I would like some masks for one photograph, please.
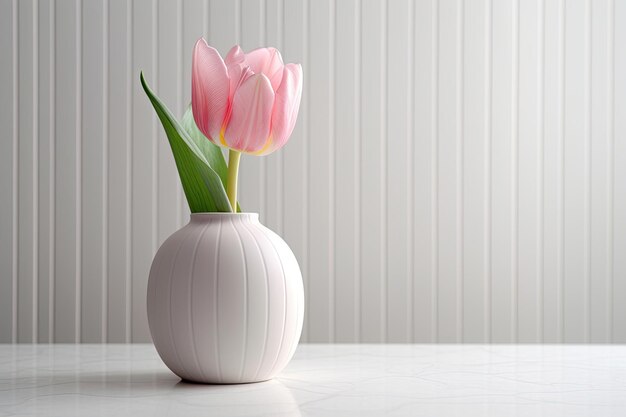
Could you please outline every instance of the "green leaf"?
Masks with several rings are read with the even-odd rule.
[[[189,105],[181,120],[181,125],[189,135],[190,137],[201,152],[209,166],[218,174],[225,188],[227,184],[228,168],[221,148],[210,141],[198,128],[194,119],[191,105]],[[242,212],[238,203],[237,203],[238,212]]]
[[[141,83],[157,114],[162,123],[171,147],[184,191],[192,213],[205,212],[230,212],[231,208],[221,177],[210,165],[201,149],[182,126],[178,122],[167,108],[149,87],[141,73]]]
[[[209,166],[219,175],[224,187],[226,187],[227,175],[227,165],[220,147],[214,144],[198,129],[194,119],[191,106],[188,107],[183,116],[180,123],[204,157]]]

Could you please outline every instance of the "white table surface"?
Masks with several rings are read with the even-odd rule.
[[[262,383],[226,386],[183,383],[164,366],[151,345],[0,345],[0,416],[221,416],[551,416],[626,416],[626,346],[543,345],[300,345],[292,361],[283,373],[274,380]]]

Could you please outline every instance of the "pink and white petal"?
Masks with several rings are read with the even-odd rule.
[[[246,54],[245,57],[247,63],[255,73],[264,73],[270,81],[275,92],[281,82],[284,65],[280,52],[274,48],[258,48]]]
[[[244,63],[245,59],[245,55],[243,51],[239,45],[234,45],[230,50],[226,56],[224,60],[227,67],[233,64],[240,64]]]
[[[252,75],[254,74],[252,70],[245,64],[233,64],[228,67],[228,73],[230,81],[229,88],[229,104],[232,104],[233,99],[236,91],[243,82]]]
[[[257,48],[245,54],[245,58],[246,62],[255,73],[261,73],[267,62],[271,59],[272,53],[269,48]]]
[[[298,64],[289,64],[285,66],[281,83],[276,94],[275,102],[272,114],[272,143],[265,153],[270,153],[282,147],[288,140],[295,126],[301,100],[302,90],[302,67]]]
[[[271,118],[275,95],[270,82],[264,74],[254,74],[241,84],[235,93],[230,119],[227,125],[224,138],[227,147],[247,153],[253,153],[263,148],[269,138]]]
[[[249,78],[254,74],[248,66],[234,65],[228,68],[229,71],[230,83],[229,104],[225,118],[223,126],[229,123],[232,112],[234,97],[235,93],[240,86]]]
[[[227,111],[229,91],[229,79],[227,69],[219,53],[207,44],[202,37],[197,42],[194,48],[192,60],[192,107],[194,119],[200,131],[211,140],[215,142],[218,140],[220,131]]]

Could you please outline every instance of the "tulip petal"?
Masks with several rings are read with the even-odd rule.
[[[253,153],[263,148],[269,137],[271,118],[275,95],[270,82],[264,74],[254,74],[241,84],[235,93],[232,108],[230,119],[226,128],[224,138],[225,143],[229,148],[248,153]]]
[[[207,44],[202,37],[197,42],[194,48],[192,63],[192,107],[195,123],[207,138],[214,142],[219,138],[219,134],[227,111],[229,92],[229,79],[227,69],[219,53]]]
[[[243,80],[241,76],[245,73],[244,69],[248,66],[245,62],[245,55],[239,45],[235,45],[230,50],[224,60],[227,68],[230,81],[229,88],[229,103],[232,103],[234,93]]]
[[[228,74],[230,79],[229,88],[229,104],[233,105],[232,104],[235,92],[244,81],[255,73],[246,65],[242,64],[233,64],[228,67]]]
[[[232,114],[233,103],[234,99],[234,95],[238,88],[250,77],[254,74],[248,66],[244,66],[240,64],[235,64],[228,68],[230,80],[229,107],[228,107],[223,126],[226,126],[228,123]]]
[[[282,147],[288,140],[295,126],[301,100],[302,90],[302,67],[298,64],[287,64],[284,69],[281,83],[276,94],[275,102],[272,114],[272,142],[271,146],[264,150],[263,154],[267,154]]]
[[[245,59],[245,55],[239,45],[234,45],[230,50],[224,60],[224,61],[227,67],[228,66],[235,64],[239,64],[244,63]]]
[[[262,73],[266,75],[270,81],[274,91],[276,91],[280,84],[282,77],[284,65],[280,52],[274,48],[258,48],[246,54],[245,55],[246,62],[255,73]]]

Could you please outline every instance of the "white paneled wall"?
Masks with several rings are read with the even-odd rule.
[[[243,157],[240,198],[244,210],[260,212],[263,223],[283,235],[294,250],[304,273],[307,307],[303,341],[333,342],[626,342],[626,53],[626,0],[592,0],[385,0],[184,0],[0,0],[0,318],[0,342],[148,342],[145,299],[148,270],[157,246],[189,217],[168,143],[138,82],[140,70],[173,112],[180,115],[190,100],[191,49],[201,34],[224,54],[235,42],[247,49],[269,44],[280,48],[286,61],[303,63],[305,86],[299,121],[289,145],[267,158]]]

